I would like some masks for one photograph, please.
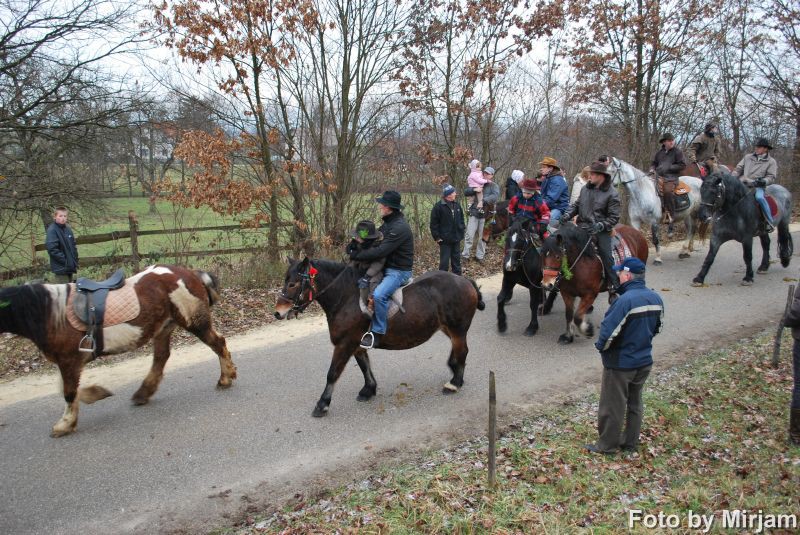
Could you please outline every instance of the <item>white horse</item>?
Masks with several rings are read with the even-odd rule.
[[[652,237],[656,252],[654,264],[659,265],[663,263],[660,252],[660,225],[662,218],[661,200],[657,193],[653,178],[648,174],[617,158],[611,158],[608,169],[612,176],[612,184],[616,187],[622,185],[626,188],[629,198],[629,216],[633,227],[641,229],[642,224],[650,224]],[[700,191],[702,184],[702,179],[687,176],[683,176],[679,179],[690,187],[688,207],[680,211],[676,210],[674,223],[682,222],[686,225],[687,237],[686,241],[683,245],[679,258],[689,258],[691,252],[695,251],[693,242],[700,204]],[[704,228],[701,232],[701,239],[704,234]]]

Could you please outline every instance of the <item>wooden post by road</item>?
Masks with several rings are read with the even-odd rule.
[[[795,291],[795,285],[793,284],[788,287],[788,294],[784,312],[779,321],[776,336],[774,343],[772,359],[772,364],[773,368],[777,368],[779,364],[779,360],[781,344],[782,333],[784,326],[784,320],[790,309]]]
[[[140,258],[138,248],[138,237],[137,233],[138,229],[138,222],[135,214],[133,210],[130,210],[128,214],[129,220],[130,232],[131,254],[133,264],[136,273],[140,270]]]
[[[489,371],[489,421],[488,438],[489,442],[488,447],[488,483],[489,489],[494,489],[496,484],[496,404],[495,376],[493,371]]]

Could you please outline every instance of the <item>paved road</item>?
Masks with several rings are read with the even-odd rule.
[[[331,475],[351,474],[346,468],[401,455],[451,438],[481,431],[484,427],[488,369],[497,373],[500,418],[598,383],[600,362],[590,340],[580,339],[565,348],[555,342],[564,325],[563,305],[559,300],[552,315],[543,319],[541,333],[531,340],[521,336],[528,321],[527,292],[520,288],[509,308],[509,334],[496,334],[494,302],[500,278],[493,277],[483,282],[487,310],[479,314],[471,330],[465,387],[456,395],[444,396],[439,389],[449,377],[445,362],[448,351],[446,338],[440,334],[419,349],[401,352],[373,351],[373,366],[379,386],[378,396],[367,404],[354,400],[363,380],[354,362],[349,365],[336,388],[329,416],[318,420],[309,415],[322,390],[332,348],[318,320],[307,320],[311,334],[294,338],[275,336],[291,322],[261,331],[258,346],[233,352],[240,379],[227,392],[213,389],[219,369],[207,348],[194,350],[209,357],[186,367],[171,361],[163,385],[148,407],[132,407],[129,399],[143,376],[140,372],[112,387],[117,395],[92,406],[82,406],[77,434],[59,439],[49,438],[49,431],[64,406],[54,388],[17,403],[4,402],[0,384],[0,533],[117,533],[207,529],[249,504],[262,505]],[[788,282],[782,279],[797,275],[798,258],[788,270],[776,264],[751,287],[738,286],[743,273],[739,244],[724,245],[707,280],[709,288],[691,288],[689,282],[699,268],[702,256],[678,262],[675,249],[664,254],[666,265],[648,269],[648,285],[662,292],[667,307],[666,332],[656,339],[657,363],[673,362],[720,339],[743,336],[777,319],[783,310]],[[602,302],[595,313],[596,324],[606,307]],[[97,375],[113,374],[113,368],[99,368]]]

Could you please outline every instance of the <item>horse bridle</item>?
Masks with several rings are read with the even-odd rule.
[[[321,291],[317,291],[315,279],[318,271],[309,260],[308,266],[305,272],[300,274],[301,279],[300,288],[294,298],[290,298],[283,290],[279,298],[292,304],[291,310],[298,314],[302,313],[316,299],[317,299],[327,291],[347,270],[345,267],[337,276],[333,278],[329,284],[324,287]],[[307,287],[309,286],[307,302],[301,303],[302,299]]]
[[[560,282],[563,278],[563,268],[560,266],[558,270],[550,269],[545,269],[543,266],[543,274],[548,274],[551,276],[555,275],[554,287],[557,288]],[[573,262],[567,269],[571,272],[582,257],[592,240],[593,236],[590,235],[586,243]],[[567,257],[566,249],[562,243],[559,248],[560,257],[563,258]]]

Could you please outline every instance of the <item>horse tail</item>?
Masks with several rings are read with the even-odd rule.
[[[782,222],[778,226],[778,245],[781,264],[784,268],[789,266],[793,251],[793,241],[787,224]]]
[[[213,306],[215,304],[220,301],[221,298],[219,293],[220,287],[218,278],[212,273],[199,270],[195,270],[196,274],[201,278],[208,294],[209,300],[209,304]]]
[[[482,294],[476,282],[472,279],[468,279],[472,285],[476,292],[477,296],[477,309],[483,311],[485,308],[485,304],[483,300]]]
[[[698,234],[701,244],[705,243],[710,223],[710,220],[706,220],[699,223],[698,230]]]

